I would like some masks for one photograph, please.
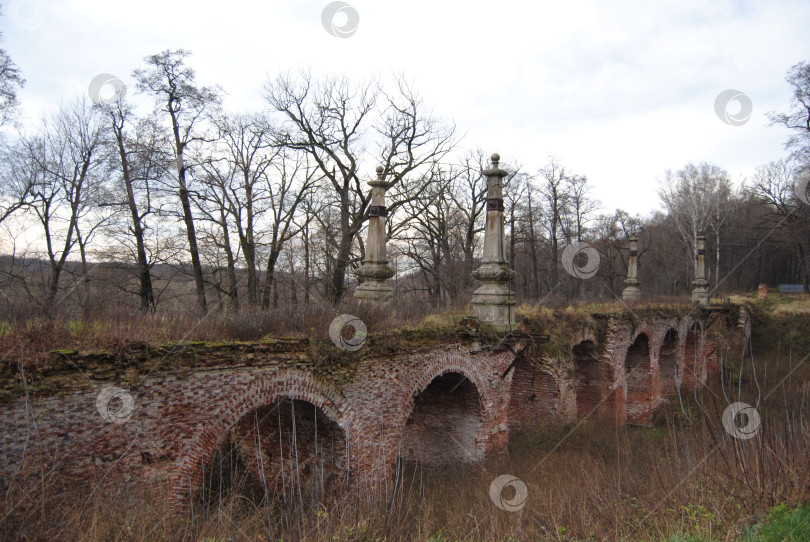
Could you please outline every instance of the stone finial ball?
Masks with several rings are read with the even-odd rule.
[[[500,161],[500,155],[497,153],[495,153],[491,155],[491,161],[496,163]]]
[[[380,175],[384,172],[384,167],[380,165],[379,164],[376,168],[376,172],[379,176]]]

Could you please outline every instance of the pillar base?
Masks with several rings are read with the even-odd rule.
[[[501,285],[486,284],[474,292],[472,303],[475,315],[479,322],[490,325],[498,332],[504,332],[516,329],[515,312],[516,301],[514,296],[509,290]]]
[[[622,292],[622,299],[626,301],[637,301],[641,300],[641,292],[639,288],[635,286],[627,286]]]
[[[697,280],[693,281],[692,300],[692,304],[698,304],[704,307],[710,307],[711,305],[709,294],[708,281],[704,280]]]
[[[366,300],[382,302],[392,301],[393,297],[393,288],[384,281],[375,281],[367,281],[357,287],[355,293],[355,298],[361,300]]]
[[[356,287],[355,297],[362,300],[389,301],[393,298],[393,288],[386,282],[396,273],[387,265],[388,261],[379,261],[375,262],[365,262],[361,268],[357,271],[357,275],[365,281]]]

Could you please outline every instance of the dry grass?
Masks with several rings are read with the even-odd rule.
[[[0,321],[0,359],[7,367],[23,359],[28,366],[35,366],[42,361],[54,350],[71,350],[117,352],[146,345],[156,346],[164,344],[200,341],[215,342],[240,341],[254,341],[269,337],[313,337],[316,341],[329,340],[328,332],[330,323],[340,313],[356,314],[365,323],[371,333],[407,326],[419,325],[424,319],[426,328],[437,328],[436,323],[429,320],[430,307],[421,304],[399,303],[394,310],[383,309],[348,301],[338,307],[324,306],[273,309],[269,310],[249,309],[231,313],[216,311],[200,316],[192,312],[161,312],[144,314],[123,309],[101,310],[88,319],[78,320],[59,315],[47,317],[20,310],[7,313]],[[445,315],[444,320],[451,314],[457,320],[463,313],[463,309],[455,309]]]
[[[283,503],[279,495],[263,501],[243,478],[205,507],[199,501],[191,515],[171,514],[164,496],[136,485],[80,487],[60,478],[52,461],[42,471],[29,464],[27,472],[7,481],[0,518],[0,538],[12,540],[108,541],[113,540],[219,541],[242,540],[435,540],[552,540],[560,542],[575,540],[736,540],[748,526],[762,518],[768,508],[784,501],[792,505],[810,500],[810,425],[810,368],[801,339],[784,333],[786,324],[801,329],[795,317],[765,320],[767,314],[759,309],[753,356],[742,363],[729,363],[722,382],[673,399],[657,413],[654,427],[614,427],[598,420],[512,437],[509,457],[492,458],[481,464],[435,470],[407,464],[398,473],[396,486],[377,493],[350,489],[330,498]],[[169,330],[192,330],[187,339],[215,340],[233,331],[233,323],[217,318],[194,325],[194,319],[154,320],[148,325],[123,319],[85,323],[55,322],[15,323],[12,331],[0,331],[7,340],[65,348],[67,339],[84,345],[119,340],[163,341],[177,338]],[[763,422],[754,439],[734,440],[722,427],[721,416],[728,403],[740,400],[756,405]],[[513,474],[526,484],[529,494],[524,507],[515,513],[496,509],[488,494],[492,480],[502,474]],[[334,312],[325,312],[294,324],[278,315],[249,325],[237,324],[247,338],[273,331],[280,335],[308,332],[307,325],[327,325]],[[369,326],[388,326],[397,321],[441,330],[446,321],[414,314],[375,319],[368,313]]]
[[[6,496],[1,531],[28,540],[437,540],[674,540],[684,532],[700,540],[735,540],[751,522],[758,520],[768,508],[781,502],[793,504],[810,499],[810,433],[807,426],[808,393],[806,366],[787,376],[791,368],[785,358],[770,361],[766,388],[764,367],[758,367],[762,427],[752,440],[734,440],[723,429],[720,419],[727,402],[721,385],[703,389],[672,403],[657,414],[655,427],[613,427],[608,424],[586,422],[576,426],[512,437],[509,457],[494,458],[481,464],[435,470],[407,464],[400,473],[397,490],[379,494],[349,490],[335,498],[284,506],[278,499],[263,503],[238,488],[190,516],[171,515],[161,495],[148,494],[136,486],[98,487],[91,495],[58,484],[58,478],[15,480]],[[521,511],[510,513],[495,508],[488,495],[489,484],[500,474],[512,474],[526,483],[529,495]],[[729,400],[756,402],[756,388],[749,368],[724,388]]]

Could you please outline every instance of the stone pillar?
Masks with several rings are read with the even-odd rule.
[[[705,307],[710,307],[709,292],[709,283],[706,277],[705,252],[705,237],[702,231],[697,235],[697,246],[695,266],[695,278],[692,283],[693,287],[692,296],[692,303],[699,304]]]
[[[502,180],[509,172],[499,168],[500,155],[494,153],[491,157],[492,167],[483,171],[487,179],[487,210],[482,263],[480,267],[473,271],[472,276],[484,284],[475,291],[472,300],[475,315],[480,322],[492,325],[497,332],[509,331],[515,328],[515,298],[508,284],[515,276],[515,272],[508,266],[505,255],[504,209],[502,193]]]
[[[622,298],[626,301],[639,301],[641,298],[641,292],[639,288],[640,282],[638,279],[637,252],[637,245],[638,239],[634,236],[629,237],[629,253],[627,277],[624,281],[625,287],[622,293]]]
[[[393,288],[386,282],[396,273],[388,265],[386,257],[386,240],[385,219],[387,212],[385,201],[385,192],[389,185],[384,181],[383,166],[376,167],[377,179],[369,182],[371,188],[371,204],[369,208],[369,220],[365,259],[361,268],[357,271],[357,275],[363,279],[363,283],[357,287],[355,297],[362,300],[389,301],[393,295]]]

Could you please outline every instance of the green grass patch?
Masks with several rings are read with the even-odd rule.
[[[749,528],[742,540],[746,542],[805,542],[810,540],[810,502],[804,505],[793,508],[783,504],[773,507],[762,524]]]

